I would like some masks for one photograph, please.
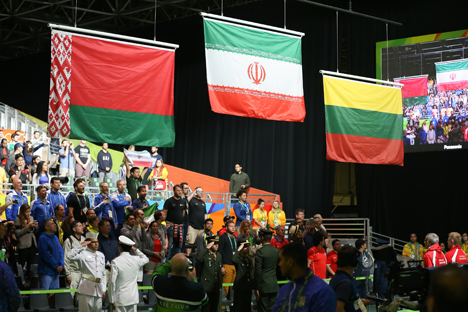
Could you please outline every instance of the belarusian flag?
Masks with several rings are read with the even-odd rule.
[[[305,115],[302,75],[301,37],[261,30],[251,27],[237,25],[205,18],[204,23],[206,61],[208,90],[212,110],[217,113],[274,120],[291,121],[304,121]]]
[[[132,166],[137,167],[152,167],[154,159],[148,151],[130,151],[126,149],[124,149],[124,153],[127,158]]]
[[[468,59],[460,59],[462,60],[443,62],[435,63],[436,67],[437,90],[438,92],[442,91],[457,90],[461,89],[468,88]]]
[[[394,81],[398,83],[404,84],[401,90],[402,90],[403,106],[407,107],[419,105],[427,105],[427,90],[428,74],[423,76],[412,77],[404,78],[394,78]]]
[[[374,84],[358,82],[340,78],[334,78],[323,75],[326,122],[327,159],[343,162],[375,164],[384,164],[403,165],[404,152],[403,145],[403,125],[401,89]]]
[[[141,45],[53,30],[51,44],[51,63],[49,109],[49,123],[48,132],[51,137],[67,137],[98,142],[166,147],[173,147],[175,138],[173,104],[174,66],[175,50]]]

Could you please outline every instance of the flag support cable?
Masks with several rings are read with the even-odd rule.
[[[208,13],[201,12],[200,14],[202,17],[206,17],[235,23],[240,24],[257,27],[257,28],[261,28],[275,31],[279,33],[284,33],[296,36],[301,37],[305,36],[305,33],[301,32],[294,31],[277,27],[247,21],[233,18],[226,17]]]
[[[339,73],[339,34],[338,30],[339,24],[339,20],[338,22],[339,14],[337,10],[336,12],[336,51],[337,55],[336,59],[337,71],[335,72]]]
[[[394,82],[396,80],[409,79],[420,78],[424,77],[428,77],[428,74],[424,74],[426,75],[421,75],[409,76],[399,77],[393,78]]]
[[[386,23],[386,39],[387,51],[386,64],[387,62],[386,67],[387,77],[387,81],[389,81],[389,58],[388,53],[389,55],[388,44],[388,23]]]
[[[62,25],[54,24],[47,24],[51,29],[55,29],[68,31],[76,33],[90,34],[93,35],[118,39],[127,40],[154,46],[157,46],[175,49],[179,48],[179,45],[145,39],[128,36],[109,33],[98,31],[91,30],[80,28],[71,27]]]
[[[385,84],[402,87],[405,85],[403,84],[389,81],[376,79],[365,77],[347,74],[333,72],[331,71],[320,70],[319,72],[323,75],[328,75],[342,77],[349,78],[357,80],[361,80]]]
[[[286,1],[288,0],[284,0],[284,29],[288,29],[286,27]]]
[[[157,0],[155,0],[155,6],[154,10],[155,8],[154,19],[154,41],[156,41],[156,29],[157,15],[156,17],[157,9]]]

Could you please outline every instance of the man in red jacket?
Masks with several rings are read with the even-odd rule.
[[[447,261],[439,245],[439,238],[437,234],[433,233],[427,234],[424,242],[426,247],[428,250],[424,256],[424,268],[442,266],[447,264]]]
[[[451,232],[449,235],[448,240],[448,246],[451,250],[447,252],[445,256],[448,264],[453,263],[463,264],[468,262],[467,256],[466,255],[461,248],[461,236],[459,233],[455,232]]]

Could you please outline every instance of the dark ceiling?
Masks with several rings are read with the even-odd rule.
[[[223,7],[237,6],[257,0],[127,0],[50,0],[46,1],[36,0],[0,0],[0,59],[9,59],[50,49],[50,30],[47,25],[51,23],[74,26],[76,21],[77,27],[106,31],[123,34],[142,27],[154,25],[155,13],[155,4],[157,7],[157,23],[182,18],[202,12],[219,11],[223,1]]]

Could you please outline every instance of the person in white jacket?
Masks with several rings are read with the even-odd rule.
[[[121,254],[111,262],[111,270],[109,286],[109,301],[112,305],[113,311],[120,312],[136,312],[139,299],[137,277],[139,270],[150,261],[140,250],[134,247],[135,242],[125,236],[121,235],[119,238],[119,250]],[[135,252],[137,256],[130,255],[131,249]]]
[[[81,279],[77,290],[78,298],[78,306],[80,312],[102,312],[102,301],[105,297],[106,287],[105,258],[104,254],[98,251],[99,243],[97,238],[98,234],[96,233],[88,232],[86,235],[86,240],[79,245],[68,252],[66,257],[72,261],[77,261],[80,263],[81,273]],[[85,245],[87,249],[82,249]]]
[[[81,273],[79,263],[74,261],[70,261],[67,257],[68,253],[74,248],[79,246],[84,249],[81,245],[85,240],[83,233],[83,225],[79,222],[76,221],[72,222],[70,227],[73,233],[70,237],[66,239],[63,246],[65,258],[64,259],[64,265],[66,273],[67,278],[67,282],[71,289],[75,289],[78,287],[81,277]],[[72,298],[75,298],[75,292],[71,292]]]

